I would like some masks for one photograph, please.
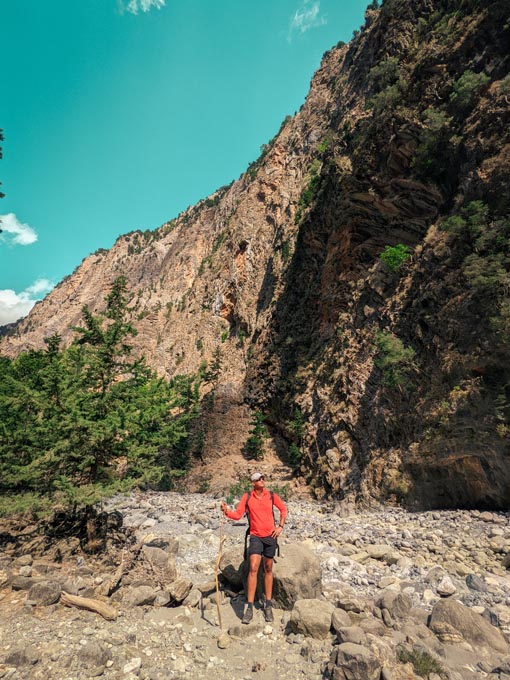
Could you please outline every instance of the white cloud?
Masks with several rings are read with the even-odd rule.
[[[167,0],[119,0],[119,5],[122,12],[127,11],[131,13],[136,15],[140,10],[143,12],[148,12],[153,8],[160,9],[165,6]]]
[[[302,35],[310,29],[322,26],[327,24],[327,17],[320,15],[320,0],[313,2],[310,0],[303,0],[300,7],[299,7],[291,18],[289,25],[289,29],[287,38],[288,42],[291,42],[293,34],[296,33]]]
[[[38,237],[34,229],[27,224],[21,223],[13,212],[5,215],[0,215],[0,229],[3,231],[0,234],[0,243],[6,242],[10,245],[29,245],[37,241]]]
[[[47,279],[43,278],[37,280],[25,290],[18,294],[14,290],[8,289],[0,290],[0,326],[16,321],[28,314],[38,299],[51,290],[55,285]]]

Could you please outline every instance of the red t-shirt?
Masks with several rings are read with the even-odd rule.
[[[254,490],[243,496],[236,509],[232,511],[227,511],[226,516],[231,519],[237,520],[241,518],[246,511],[246,503],[249,497],[248,509],[250,517],[250,534],[255,536],[264,537],[270,536],[275,527],[273,512],[273,505],[270,492],[264,488],[260,497],[257,496]],[[287,508],[279,496],[274,492],[273,497],[274,505],[279,509],[281,520],[285,518],[287,514]]]

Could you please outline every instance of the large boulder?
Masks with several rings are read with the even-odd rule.
[[[273,600],[278,607],[290,611],[298,600],[318,598],[322,591],[322,576],[319,558],[309,549],[301,544],[295,543],[282,546],[281,556],[277,558],[273,568],[274,575]],[[259,589],[263,593],[263,574],[259,573]]]
[[[304,599],[296,601],[292,610],[290,620],[291,629],[296,633],[301,633],[307,636],[319,639],[324,639],[328,636],[331,626],[334,609],[333,605],[326,601],[315,599]]]
[[[281,555],[276,557],[273,567],[274,582],[273,587],[273,602],[278,607],[286,610],[290,610],[299,599],[311,599],[319,597],[322,589],[321,582],[321,570],[319,558],[304,545],[297,543],[292,543],[281,546]],[[239,547],[226,550],[220,561],[220,570],[225,580],[236,590],[246,587],[246,582],[248,571],[248,562],[243,562],[242,556],[243,548]],[[263,565],[261,561],[258,579],[256,598],[262,598],[264,591],[264,580]]]
[[[429,626],[431,630],[440,634],[444,634],[445,624],[457,631],[464,639],[476,648],[483,648],[509,654],[510,650],[509,646],[501,632],[483,617],[454,599],[449,598],[437,602],[432,611]]]

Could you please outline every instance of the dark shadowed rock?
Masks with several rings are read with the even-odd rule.
[[[38,605],[47,606],[58,602],[62,591],[61,584],[55,581],[51,581],[41,581],[30,588],[29,595],[29,599]]]
[[[466,576],[466,583],[469,589],[474,591],[481,592],[488,592],[488,587],[484,579],[474,574],[470,574]]]
[[[223,552],[219,567],[221,572],[224,577],[232,587],[239,589],[243,587],[243,576],[242,572],[243,560],[243,549],[241,545],[228,549]]]
[[[32,578],[19,575],[13,575],[10,580],[10,584],[13,590],[29,590],[37,582]]]
[[[31,645],[20,645],[9,652],[5,659],[5,664],[12,666],[26,666],[35,665],[39,660],[39,652]]]

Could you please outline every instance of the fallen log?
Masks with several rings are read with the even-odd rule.
[[[110,606],[99,600],[72,595],[64,591],[61,594],[60,601],[63,605],[83,609],[97,613],[107,620],[112,621],[117,619],[117,611],[110,607]]]

